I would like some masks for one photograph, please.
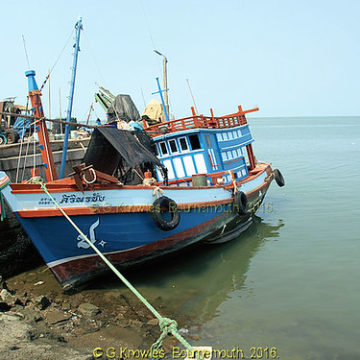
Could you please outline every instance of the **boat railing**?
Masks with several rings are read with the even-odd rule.
[[[247,124],[245,114],[251,112],[258,111],[258,107],[243,111],[240,105],[238,112],[220,117],[213,116],[213,112],[210,108],[211,116],[196,115],[194,111],[192,116],[184,118],[172,120],[167,122],[162,122],[158,124],[150,126],[143,120],[143,124],[145,129],[150,135],[154,137],[159,135],[159,133],[171,133],[186,130],[192,129],[207,128],[218,128],[216,129],[230,128]]]

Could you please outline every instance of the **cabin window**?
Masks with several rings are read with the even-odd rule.
[[[229,131],[228,136],[230,140],[233,139],[233,135],[231,131],[230,133]]]
[[[238,147],[237,152],[238,156],[241,157],[242,155],[241,149],[239,148]]]
[[[237,158],[237,154],[236,150],[232,150],[232,156],[233,158]]]
[[[168,153],[168,152],[165,142],[162,142],[158,145],[160,145],[160,147],[162,155],[167,155]]]
[[[218,133],[216,134],[217,138],[218,141],[222,141],[222,137],[221,133]]]
[[[241,137],[242,136],[241,131],[239,128],[237,131],[238,137]]]
[[[178,148],[175,140],[169,140],[169,144],[171,151],[171,153],[178,153]]]
[[[223,140],[228,140],[228,135],[225,131],[225,133],[223,133]]]
[[[180,137],[182,138],[179,138],[180,147],[182,151],[187,151],[188,149],[188,144],[185,137]]]
[[[196,150],[201,149],[200,143],[198,135],[190,135],[189,138],[190,143],[192,150]]]
[[[159,155],[157,146],[155,143],[152,147],[155,154],[157,157]]]
[[[222,157],[224,161],[228,160],[227,153],[226,152],[222,152]]]
[[[211,141],[209,135],[205,135],[205,139],[207,147],[211,147]]]

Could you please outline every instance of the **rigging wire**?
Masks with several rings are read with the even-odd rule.
[[[145,20],[147,31],[151,41],[152,47],[153,50],[157,49],[157,48],[154,41],[151,30],[150,23],[147,16],[146,11],[144,4],[142,0],[139,0],[140,6],[142,10]],[[160,73],[162,73],[162,69],[161,60],[159,59],[157,59],[157,63],[159,70]]]
[[[22,172],[21,183],[24,179],[25,171],[28,154],[30,142],[31,135],[30,137],[31,131],[31,126],[30,124],[29,130],[29,134],[27,140],[27,145],[25,155],[23,162],[23,167]],[[28,108],[29,100],[29,96],[27,96],[26,114],[30,113],[29,112]]]
[[[22,36],[24,48],[25,53],[28,67],[29,70],[30,68],[30,66],[29,59],[26,46],[25,39],[24,35],[22,33]]]
[[[87,46],[87,51],[88,51],[90,56],[89,56],[94,63],[95,66],[103,83],[103,87],[107,87],[107,83],[100,69],[101,69],[98,62],[96,57],[94,54],[90,45],[91,43],[87,37],[86,33],[84,31],[83,36],[84,39],[85,37],[88,41]]]
[[[141,92],[144,104],[144,110],[145,112],[146,104],[144,93],[142,87],[140,87]]]
[[[50,76],[50,75],[54,69],[61,57],[64,51],[71,39],[75,30],[75,28],[73,28],[69,36],[68,37],[64,46],[60,52],[58,56],[45,79],[42,85],[41,86],[40,90],[41,92],[47,82]]]
[[[196,112],[197,115],[198,113],[198,111],[194,96],[193,97],[192,88],[191,90],[189,79],[186,79],[190,93],[191,96],[193,101]]]
[[[156,48],[153,37],[152,36],[150,25],[145,9],[144,5],[142,0],[139,0],[144,16],[147,27],[148,32],[153,48],[153,49],[157,49]]]
[[[20,147],[20,151],[19,152],[17,166],[16,170],[16,174],[15,183],[17,183],[20,169],[20,163],[22,154],[22,150],[24,141],[25,133],[25,121],[26,123],[25,117],[23,120],[22,135]],[[26,111],[26,115],[28,113],[29,97],[27,97]],[[25,159],[24,160],[25,162]]]

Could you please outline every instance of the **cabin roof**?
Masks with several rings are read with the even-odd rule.
[[[193,114],[194,115],[186,118],[172,120],[167,122],[163,122],[155,125],[149,126],[144,121],[144,127],[148,134],[152,137],[156,137],[167,134],[171,133],[175,133],[188,130],[203,129],[222,129],[231,128],[247,124],[245,114],[251,112],[259,110],[256,108],[244,111],[242,109],[240,105],[238,112],[220,117],[199,115]]]

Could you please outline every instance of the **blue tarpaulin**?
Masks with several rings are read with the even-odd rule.
[[[30,126],[32,122],[32,120],[27,118],[18,117],[13,126],[13,129],[17,131],[19,135],[20,138],[22,139],[27,130],[30,129]]]

